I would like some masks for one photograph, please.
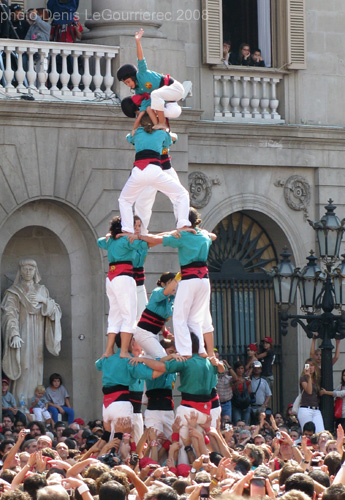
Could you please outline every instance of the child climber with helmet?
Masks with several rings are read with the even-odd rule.
[[[142,28],[135,35],[135,39],[137,48],[138,68],[131,64],[125,64],[120,67],[117,73],[118,80],[123,82],[137,94],[150,94],[151,100],[151,109],[155,112],[150,114],[150,110],[146,109],[151,119],[155,124],[153,129],[166,129],[164,113],[165,101],[172,102],[176,102],[182,99],[184,94],[184,88],[182,84],[168,75],[162,75],[156,72],[148,70],[146,62],[141,44],[141,39],[144,32]]]

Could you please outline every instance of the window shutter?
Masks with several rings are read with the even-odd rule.
[[[203,63],[208,64],[220,64],[222,57],[223,32],[222,9],[222,0],[202,0],[202,15],[203,21],[202,25],[203,29]]]
[[[287,5],[288,13],[287,11],[288,31],[288,69],[306,69],[306,33],[305,10],[305,0],[287,0]]]

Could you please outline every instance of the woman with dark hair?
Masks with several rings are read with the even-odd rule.
[[[175,273],[165,272],[161,276],[157,282],[157,286],[152,292],[148,303],[145,308],[137,325],[134,335],[135,339],[145,352],[148,355],[153,358],[161,358],[167,355],[159,340],[159,334],[165,327],[165,322],[172,316],[174,300],[178,282],[175,278]]]
[[[135,251],[139,249],[147,249],[147,244],[139,239],[130,243],[126,237],[116,238],[122,232],[121,217],[115,216],[110,222],[109,233],[104,237],[98,239],[97,243],[99,247],[107,250],[109,263],[109,269],[106,280],[106,291],[109,301],[109,309],[107,335],[107,344],[104,356],[109,358],[113,353],[116,333],[121,333],[121,358],[130,357],[128,350],[131,339],[135,329],[137,308],[137,298],[136,283],[134,279],[133,264],[135,257]]]
[[[342,398],[342,409],[341,418],[336,418],[336,428],[340,423],[345,431],[345,369],[343,369],[341,373],[341,378],[340,383],[336,389],[332,391],[329,391],[322,388],[320,391],[320,396],[327,395],[332,396],[335,398]]]
[[[189,221],[193,230],[187,228],[174,234],[141,236],[151,247],[160,244],[178,249],[178,253],[181,270],[181,280],[177,290],[174,307],[173,322],[176,350],[183,356],[192,356],[191,331],[199,338],[199,354],[205,355],[205,342],[207,352],[210,357],[214,356],[213,326],[210,311],[210,284],[208,272],[207,261],[210,246],[217,237],[216,235],[198,227],[201,222],[200,215],[192,206],[189,210]]]
[[[308,358],[305,363],[304,368],[301,374],[300,379],[301,401],[297,416],[300,424],[301,429],[303,429],[304,423],[312,421],[314,424],[316,433],[323,431],[324,427],[323,417],[319,408],[320,404],[320,371],[316,362],[313,358]]]
[[[230,64],[234,65],[238,65],[249,66],[251,60],[250,47],[248,43],[242,43],[239,48],[239,49],[238,53],[235,52],[231,53],[230,60]]]
[[[69,395],[66,389],[62,383],[62,379],[61,375],[57,373],[53,373],[49,379],[49,386],[46,390],[45,395],[48,401],[48,411],[50,412],[55,423],[58,421],[58,414],[66,414],[68,418],[68,423],[71,424],[74,420],[74,411],[70,404]]]
[[[245,368],[243,363],[240,361],[236,361],[234,364],[234,371],[237,377],[233,376],[231,382],[233,394],[232,401],[232,421],[235,425],[240,420],[244,421],[248,426],[250,422],[250,405],[251,401],[250,397],[251,389],[251,381],[245,378],[244,375]]]

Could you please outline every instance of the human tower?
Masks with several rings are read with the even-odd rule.
[[[144,31],[140,30],[135,35],[138,63],[138,67],[126,63],[118,69],[117,77],[135,93],[122,101],[122,109],[126,115],[135,119],[132,131],[127,136],[127,141],[135,147],[135,161],[129,178],[122,190],[119,199],[120,216],[116,216],[111,220],[109,230],[106,236],[98,240],[98,246],[106,250],[109,262],[109,269],[106,280],[106,290],[109,301],[109,309],[106,351],[96,366],[103,371],[103,386],[106,371],[109,377],[108,385],[112,389],[105,395],[103,413],[114,398],[121,397],[127,384],[111,384],[112,377],[118,381],[118,365],[112,362],[115,341],[120,348],[117,354],[117,362],[131,357],[132,336],[149,358],[162,358],[166,353],[159,341],[159,333],[167,334],[165,323],[172,316],[176,350],[182,356],[188,358],[192,356],[191,331],[199,338],[199,356],[213,356],[213,327],[210,312],[210,285],[206,263],[210,246],[217,236],[199,228],[201,220],[197,211],[189,206],[189,194],[180,182],[177,174],[171,164],[169,148],[177,139],[177,135],[171,133],[168,120],[179,116],[182,110],[177,103],[184,95],[184,86],[169,75],[164,75],[148,70],[141,43]],[[180,273],[165,272],[160,278],[148,301],[145,286],[144,264],[149,248],[160,244],[178,249]],[[148,227],[157,190],[166,194],[173,203],[177,230],[156,235],[148,234]]]

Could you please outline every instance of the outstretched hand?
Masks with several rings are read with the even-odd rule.
[[[135,34],[135,38],[136,40],[140,40],[142,37],[144,33],[144,30],[141,28],[138,33],[137,31]]]

